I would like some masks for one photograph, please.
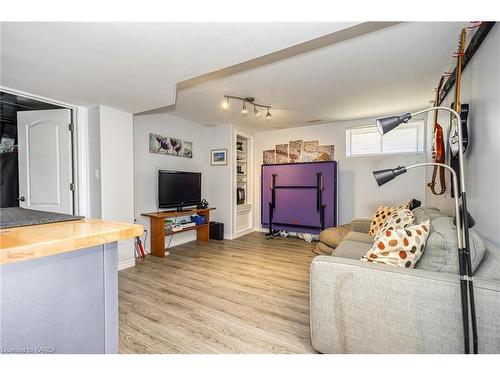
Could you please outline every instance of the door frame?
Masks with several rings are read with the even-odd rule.
[[[72,175],[75,186],[73,193],[73,214],[83,216],[88,216],[89,210],[88,168],[88,162],[89,158],[88,151],[88,115],[87,108],[67,103],[57,100],[29,93],[23,91],[0,85],[0,90],[10,94],[24,97],[59,106],[71,110],[71,116],[74,129],[72,133]]]

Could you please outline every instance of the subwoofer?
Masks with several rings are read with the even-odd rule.
[[[217,240],[223,240],[224,238],[224,224],[221,222],[211,221],[210,224],[210,239]]]

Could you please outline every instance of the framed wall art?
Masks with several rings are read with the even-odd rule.
[[[164,136],[156,134],[150,133],[149,136],[149,153],[156,153],[166,155],[176,156],[188,158],[193,158],[193,146],[192,142],[184,141],[176,138]]]
[[[227,165],[227,149],[212,149],[211,152],[211,165]]]

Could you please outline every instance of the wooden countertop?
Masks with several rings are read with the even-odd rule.
[[[43,257],[113,242],[135,237],[142,235],[143,231],[142,225],[120,223],[93,219],[81,220],[4,229],[0,229],[0,265],[20,261]]]

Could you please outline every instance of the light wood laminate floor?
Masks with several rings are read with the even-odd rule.
[[[163,259],[152,257],[137,261],[137,266],[119,272],[119,307],[120,351],[124,353],[314,353],[310,343],[309,322],[309,266],[314,255],[311,250],[315,245],[296,238],[281,238],[266,240],[263,233],[256,232],[231,241],[192,242],[171,248],[170,255]]]

